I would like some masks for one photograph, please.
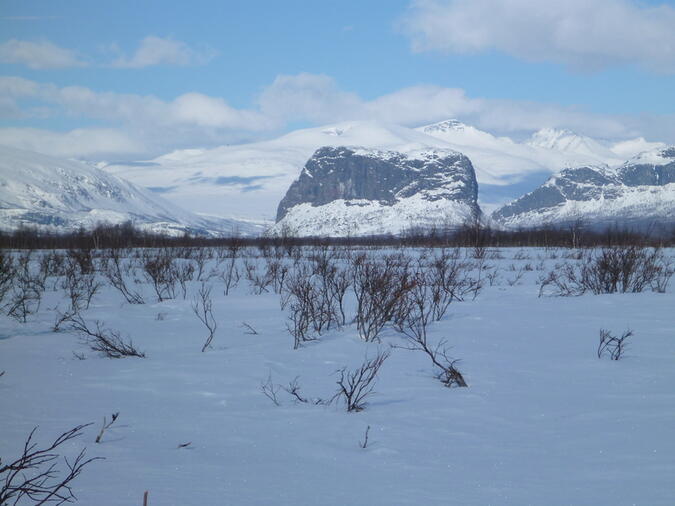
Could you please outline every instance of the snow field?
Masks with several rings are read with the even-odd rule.
[[[453,302],[443,320],[428,327],[431,342],[446,338],[470,387],[447,389],[437,379],[426,355],[395,348],[382,368],[375,390],[364,412],[347,413],[342,405],[318,406],[299,403],[281,389],[277,407],[259,391],[262,380],[284,385],[298,376],[303,394],[313,399],[333,396],[337,368],[359,366],[364,357],[406,342],[393,328],[386,328],[379,343],[363,343],[352,323],[296,350],[286,327],[287,312],[280,310],[278,293],[254,295],[245,277],[227,297],[221,279],[210,279],[217,329],[212,349],[200,353],[207,332],[189,307],[200,282],[189,282],[188,296],[157,303],[149,284],[138,284],[147,304],[129,306],[118,292],[106,285],[83,314],[87,321],[102,320],[147,353],[147,358],[106,359],[91,353],[76,334],[67,331],[52,333],[56,307],[66,308],[63,290],[53,291],[51,278],[40,311],[23,324],[2,315],[0,321],[0,404],[0,456],[8,460],[16,455],[33,426],[39,425],[38,441],[45,442],[79,423],[93,422],[82,438],[63,450],[70,456],[86,445],[90,456],[106,457],[86,468],[74,484],[80,505],[141,505],[144,490],[149,490],[150,505],[419,505],[539,505],[670,505],[675,497],[675,348],[672,286],[663,294],[650,292],[573,297],[538,297],[537,279],[565,261],[566,250],[504,249],[488,252],[483,275],[499,270],[474,301]],[[626,356],[617,362],[595,357],[600,327],[619,334],[628,327],[635,331]],[[103,416],[119,410],[121,416],[98,445],[94,443]],[[367,426],[371,426],[367,449],[359,448]],[[353,295],[348,290],[348,319],[353,316]],[[241,322],[249,323],[259,334],[249,335]],[[86,360],[78,360],[72,352],[83,353]]]

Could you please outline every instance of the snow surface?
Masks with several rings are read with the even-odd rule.
[[[339,406],[299,405],[281,391],[278,408],[259,392],[260,382],[269,376],[282,385],[298,377],[305,396],[326,397],[334,393],[336,368],[359,365],[365,356],[404,342],[391,328],[383,332],[381,345],[361,342],[353,325],[324,335],[319,341],[294,351],[277,294],[252,295],[245,280],[227,297],[216,279],[211,280],[218,328],[212,350],[200,353],[205,331],[190,310],[190,299],[198,284],[191,283],[188,297],[153,304],[148,285],[143,285],[149,304],[130,306],[108,288],[95,298],[85,318],[98,319],[130,336],[148,358],[109,360],[89,352],[74,334],[50,332],[56,314],[49,308],[65,304],[63,291],[48,291],[40,312],[23,325],[2,316],[0,322],[0,400],[0,455],[5,459],[17,455],[27,433],[38,424],[37,441],[43,444],[78,423],[94,422],[82,439],[63,449],[71,457],[85,444],[89,455],[107,458],[86,467],[74,486],[80,504],[114,506],[140,504],[147,489],[151,505],[385,505],[615,505],[671,506],[675,495],[675,389],[674,291],[561,298],[537,298],[536,278],[564,261],[559,250],[501,250],[501,258],[486,261],[500,269],[494,286],[487,286],[475,301],[454,302],[444,320],[430,326],[430,340],[447,338],[470,387],[449,390],[436,381],[423,355],[396,348],[382,368],[375,395],[361,413],[347,413]],[[635,333],[625,358],[615,363],[595,356],[600,327],[619,334],[629,326]],[[119,419],[98,444],[93,443],[103,416],[119,410]],[[371,427],[367,449],[358,447],[367,426]],[[241,322],[252,324],[259,334],[248,335]],[[75,359],[73,352],[84,353],[86,360]]]
[[[207,149],[193,149],[176,151],[149,161],[130,164],[119,163],[105,166],[105,170],[130,180],[139,185],[152,188],[179,205],[194,212],[218,216],[274,221],[277,205],[314,151],[323,146],[355,146],[405,152],[435,148],[451,149],[467,155],[474,165],[479,185],[512,185],[534,174],[553,174],[562,168],[595,163],[619,164],[645,148],[638,140],[632,144],[623,144],[620,153],[585,137],[584,142],[567,144],[565,150],[559,145],[548,147],[516,142],[506,137],[499,137],[453,120],[414,129],[370,121],[352,121],[295,131],[273,140]],[[479,195],[481,205],[504,204],[503,195],[498,198],[486,191]],[[518,198],[523,193],[515,189],[510,198]],[[582,151],[575,152],[574,145]]]
[[[370,200],[349,200],[339,199],[320,206],[314,206],[309,203],[298,204],[289,209],[285,217],[268,230],[270,234],[297,236],[301,237],[314,236],[326,236],[329,230],[331,237],[348,237],[391,234],[396,235],[422,228],[426,230],[434,228],[444,228],[468,222],[473,215],[472,207],[464,203],[443,198],[431,201],[416,193],[413,197],[399,199],[393,206]],[[446,188],[441,192],[446,193]]]

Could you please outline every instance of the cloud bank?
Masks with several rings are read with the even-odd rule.
[[[46,129],[13,127],[0,129],[0,143],[63,156],[88,157],[152,157],[177,149],[193,147],[210,147],[277,135],[291,122],[304,122],[317,125],[349,120],[372,120],[414,127],[453,117],[498,134],[524,134],[543,128],[567,128],[590,136],[620,140],[641,136],[653,141],[675,143],[675,117],[664,115],[620,116],[595,114],[579,109],[535,102],[490,99],[468,96],[463,89],[426,85],[410,86],[368,101],[343,89],[328,75],[302,74],[279,76],[258,95],[254,108],[234,108],[223,98],[196,92],[184,93],[170,100],[164,100],[152,95],[125,94],[97,91],[81,86],[58,86],[17,77],[0,77],[0,119],[34,119],[33,123],[49,117],[70,117],[97,124],[96,128],[81,128],[67,132],[58,132]]]
[[[639,2],[626,0],[567,0],[556,2],[533,0],[415,0],[402,21],[403,30],[411,37],[413,48],[418,51],[438,50],[451,53],[470,54],[495,50],[531,62],[553,62],[584,70],[596,70],[615,65],[634,64],[658,73],[675,73],[675,8],[667,5],[649,6]]]

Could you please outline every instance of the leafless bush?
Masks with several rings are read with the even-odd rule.
[[[93,270],[86,272],[82,271],[80,264],[70,258],[65,262],[64,275],[62,286],[69,298],[72,312],[76,312],[82,309],[88,309],[94,296],[101,289],[101,283],[97,280],[95,272]]]
[[[430,286],[431,296],[431,303],[433,311],[433,319],[437,321],[442,319],[451,303],[455,300],[462,301],[468,293],[477,293],[480,289],[480,282],[469,275],[467,265],[458,261],[458,251],[450,254],[443,250],[442,254],[433,259],[429,268],[429,275],[426,280]]]
[[[81,272],[86,274],[90,273],[94,271],[94,266],[92,250],[90,249],[72,249],[67,252],[68,258],[73,261],[76,262],[79,267]]]
[[[366,341],[376,340],[381,330],[394,316],[404,295],[411,287],[407,265],[398,265],[390,259],[384,258],[382,262],[361,257],[357,257],[352,264],[353,272],[353,289],[357,300],[356,319],[359,335]]]
[[[210,248],[204,247],[198,247],[194,252],[192,256],[196,266],[196,277],[197,281],[207,281],[215,275],[212,271],[207,273],[206,268],[213,257],[213,252]]]
[[[103,323],[97,320],[94,322],[95,328],[90,328],[87,323],[80,314],[75,314],[68,319],[71,329],[79,333],[92,351],[99,352],[104,356],[110,358],[117,358],[132,357],[145,358],[145,353],[137,350],[131,341],[125,342],[121,337],[119,332],[111,329],[106,329]]]
[[[299,377],[295,377],[293,381],[289,382],[288,386],[282,388],[288,393],[292,396],[298,401],[304,403],[309,403],[309,399],[301,395],[301,388],[299,384]]]
[[[339,389],[330,401],[342,399],[348,412],[356,412],[361,411],[365,408],[367,399],[373,392],[378,372],[383,364],[390,355],[388,351],[378,351],[377,355],[371,359],[366,359],[360,367],[355,370],[351,371],[345,367],[337,371],[338,377],[337,384]]]
[[[420,336],[426,336],[426,329],[432,318],[434,311],[437,306],[434,299],[436,294],[432,288],[429,280],[433,275],[420,268],[410,275],[410,287],[399,300],[393,315],[392,320],[395,328],[399,331],[407,335]]]
[[[147,250],[143,252],[142,263],[146,279],[150,282],[154,289],[159,302],[169,299],[175,298],[175,287],[177,280],[177,272],[174,259],[169,250],[159,250],[153,251]]]
[[[175,275],[178,282],[181,288],[181,292],[184,300],[187,296],[187,283],[193,279],[195,271],[195,268],[191,261],[187,260],[179,263],[175,267]]]
[[[577,265],[564,264],[563,268],[552,272],[541,281],[540,295],[548,293],[561,296],[580,295],[588,291],[594,294],[641,292],[647,289],[664,292],[674,272],[672,265],[659,249],[644,248],[636,246],[605,248],[599,251],[586,254]],[[553,291],[547,292],[550,287]]]
[[[617,361],[621,359],[627,347],[627,339],[633,336],[633,332],[631,330],[627,330],[619,337],[612,335],[610,331],[601,328],[600,333],[600,340],[597,352],[598,359],[607,353],[612,360]]]
[[[280,387],[279,385],[275,385],[272,380],[271,371],[270,371],[266,380],[267,381],[261,381],[260,388],[261,392],[273,402],[276,406],[280,406],[280,403],[278,399],[278,394]]]
[[[103,273],[113,287],[119,291],[128,303],[133,304],[144,304],[145,302],[141,294],[131,289],[124,278],[132,275],[133,266],[129,263],[125,263],[123,258],[121,258],[120,250],[111,249],[107,255],[107,259]]]
[[[303,343],[317,339],[314,333],[320,333],[326,320],[330,318],[323,315],[317,306],[318,296],[311,278],[305,270],[299,270],[287,278],[285,285],[290,312],[289,317],[290,321],[287,325],[287,329],[294,339],[294,349],[299,348]]]
[[[38,275],[33,275],[30,271],[30,267],[26,264],[16,270],[15,275],[11,278],[12,284],[12,290],[5,308],[7,315],[23,323],[26,323],[28,315],[35,314],[39,309],[41,303],[42,295],[45,289],[44,279]]]
[[[13,257],[9,254],[5,254],[0,251],[0,305],[7,294],[12,287],[14,278],[16,274],[16,270]]]
[[[456,366],[459,361],[448,356],[447,344],[446,340],[442,340],[435,346],[430,345],[428,341],[425,327],[417,327],[410,325],[404,333],[409,343],[405,346],[399,346],[405,349],[412,351],[422,351],[429,357],[433,365],[437,370],[436,376],[446,387],[466,387],[468,386],[463,376]]]
[[[217,323],[213,314],[211,294],[211,287],[202,283],[202,284],[197,294],[194,298],[191,306],[193,311],[198,318],[208,330],[208,335],[201,351],[204,352],[206,349],[211,347],[211,343],[214,337],[217,327]]]
[[[259,295],[265,292],[269,292],[268,287],[274,282],[274,271],[267,268],[263,269],[262,272],[258,269],[258,264],[254,261],[245,260],[244,262],[245,278],[249,281],[253,293]]]
[[[226,266],[222,272],[221,270],[220,276],[224,283],[225,287],[224,294],[229,295],[230,290],[237,286],[240,278],[240,275],[236,265],[236,257],[232,256],[228,262]]]
[[[42,255],[39,260],[40,270],[43,274],[45,278],[50,277],[57,277],[63,274],[65,261],[65,256],[57,251],[52,251]]]
[[[52,503],[62,504],[76,500],[72,487],[73,482],[79,475],[85,466],[100,458],[86,458],[84,449],[71,461],[65,458],[66,472],[62,475],[56,466],[60,456],[56,450],[63,445],[67,445],[82,434],[82,430],[91,424],[77,426],[72,429],[61,434],[50,444],[43,448],[39,448],[33,439],[37,427],[31,431],[23,447],[21,455],[15,460],[4,465],[0,458],[0,505],[34,504],[39,505]]]

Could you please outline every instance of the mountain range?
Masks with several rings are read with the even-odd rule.
[[[116,222],[131,220],[143,227],[177,233],[227,234],[234,230],[256,234],[278,221],[273,230],[291,226],[299,233],[333,235],[395,233],[417,226],[459,221],[478,213],[503,226],[535,226],[584,218],[598,223],[659,221],[672,224],[675,186],[669,178],[672,168],[672,148],[640,138],[617,142],[598,140],[566,130],[544,129],[521,141],[494,135],[453,119],[416,128],[365,121],[355,121],[295,131],[272,140],[206,149],[179,150],[147,161],[86,164],[0,147],[0,227],[7,229],[31,222],[55,229],[73,229],[103,221]],[[452,193],[450,181],[463,181],[468,193]],[[429,198],[433,192],[447,198]]]

